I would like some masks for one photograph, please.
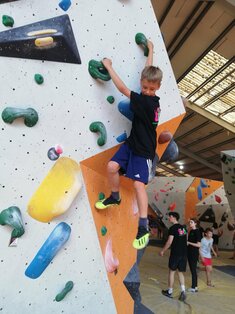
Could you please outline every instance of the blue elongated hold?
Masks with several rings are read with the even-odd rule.
[[[120,142],[124,142],[127,138],[127,133],[125,132],[121,134],[116,138],[117,142],[122,143]]]
[[[36,255],[28,267],[25,272],[25,275],[30,278],[35,279],[39,277],[47,267],[65,243],[66,243],[70,236],[71,230],[70,226],[66,223],[62,222],[56,226],[49,236]]]
[[[200,181],[200,186],[203,188],[207,188],[208,186],[204,179],[201,178]]]
[[[202,200],[202,189],[200,185],[198,185],[197,189],[198,199],[201,200]]]
[[[133,115],[134,117],[132,110],[130,108],[130,100],[128,99],[126,99],[124,100],[120,102],[119,101],[118,108],[119,112],[125,116],[125,117],[131,121],[133,120]]]
[[[71,5],[71,1],[69,0],[62,0],[59,4],[60,8],[65,11],[67,11]]]

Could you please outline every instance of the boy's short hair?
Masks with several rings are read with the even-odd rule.
[[[177,222],[178,221],[180,217],[179,213],[175,212],[170,212],[168,215],[173,217],[176,218]]]
[[[213,233],[213,230],[210,228],[206,228],[204,232],[206,234],[209,232]]]
[[[158,82],[160,83],[162,79],[163,75],[163,73],[159,67],[153,66],[146,66],[143,70],[141,74],[141,80],[146,79],[147,81],[154,82]]]

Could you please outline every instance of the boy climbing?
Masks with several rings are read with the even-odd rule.
[[[133,179],[139,213],[139,221],[138,232],[136,238],[133,242],[133,247],[137,249],[143,249],[148,243],[149,237],[147,213],[148,205],[148,199],[145,187],[149,180],[153,161],[156,149],[156,128],[158,124],[160,111],[159,98],[155,93],[160,88],[162,77],[162,72],[158,67],[152,66],[153,58],[153,43],[148,40],[147,44],[149,51],[145,66],[142,72],[140,81],[141,87],[141,93],[139,94],[129,89],[120,78],[113,68],[111,59],[104,58],[102,62],[109,73],[113,82],[119,91],[130,99],[130,108],[134,115],[132,123],[132,127],[130,135],[109,162],[107,167],[108,177],[111,189],[111,195],[106,199],[98,201],[95,206],[99,211],[115,205],[119,205],[121,201],[119,193],[119,170],[129,178]]]

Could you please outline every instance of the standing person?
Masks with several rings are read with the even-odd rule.
[[[202,226],[201,227],[200,222],[198,219],[197,223],[197,227],[200,233],[201,239],[204,237],[204,230]]]
[[[186,271],[187,257],[187,231],[178,221],[180,217],[177,212],[169,212],[169,222],[173,224],[169,229],[169,234],[168,239],[165,245],[159,254],[163,256],[166,250],[171,246],[171,249],[168,266],[169,270],[168,279],[168,290],[162,290],[162,294],[172,299],[173,292],[174,280],[175,273],[177,269],[180,284],[181,292],[179,298],[180,301],[185,301],[186,297],[185,288],[184,272]]]
[[[217,223],[215,223],[217,222],[213,223],[212,229],[213,233],[213,247],[218,257],[219,250],[218,249],[219,239],[222,235],[223,233],[222,229],[219,228]]]
[[[200,249],[199,251],[202,262],[205,267],[206,270],[207,286],[211,287],[215,286],[211,283],[212,261],[211,250],[216,257],[217,255],[213,248],[213,237],[212,239],[213,233],[211,228],[206,228],[204,233],[204,237],[202,238],[201,243]]]
[[[231,259],[235,259],[235,232],[234,230],[233,235],[232,243],[234,247],[233,254],[233,256],[229,258]]]
[[[190,218],[189,222],[190,230],[188,235],[188,239],[187,243],[188,247],[187,248],[188,262],[192,277],[192,283],[191,288],[188,289],[189,292],[198,292],[197,279],[197,264],[199,256],[199,249],[201,245],[201,234],[198,228],[197,229],[198,224],[198,220],[195,218]]]
[[[139,216],[139,221],[138,232],[132,246],[137,249],[143,249],[148,243],[149,237],[147,213],[148,205],[148,198],[145,187],[148,182],[150,175],[157,144],[156,139],[156,128],[158,124],[160,111],[159,98],[155,93],[160,88],[162,77],[162,71],[158,67],[152,66],[153,56],[153,45],[151,41],[148,41],[149,54],[146,63],[146,65],[142,72],[140,81],[141,87],[141,93],[139,94],[130,90],[123,82],[114,70],[110,59],[103,59],[103,64],[109,73],[114,84],[118,90],[130,99],[130,108],[134,115],[132,123],[132,127],[130,135],[123,145],[121,145],[119,149],[109,162],[107,167],[108,177],[111,189],[111,195],[106,199],[98,201],[95,206],[98,210],[102,210],[114,205],[119,205],[121,201],[119,190],[119,170],[126,174],[127,177],[133,180],[134,187],[136,194]]]

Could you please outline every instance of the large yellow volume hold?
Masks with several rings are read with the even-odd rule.
[[[32,197],[28,205],[28,212],[31,217],[39,221],[44,222],[50,222],[53,218],[62,214],[68,210],[76,196],[80,190],[82,185],[81,172],[80,165],[73,160],[67,157],[59,158]]]

